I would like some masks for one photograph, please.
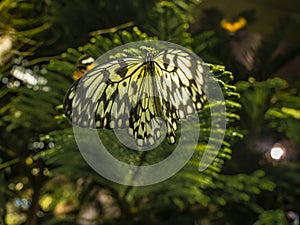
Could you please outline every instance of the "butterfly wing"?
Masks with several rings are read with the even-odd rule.
[[[120,58],[104,64],[98,65],[84,75],[81,79],[77,80],[67,92],[64,102],[64,108],[66,116],[73,124],[86,128],[105,128],[109,129],[118,128],[128,128],[128,133],[136,138],[137,144],[141,145],[146,144],[154,144],[156,139],[161,136],[159,129],[162,125],[162,121],[154,118],[161,114],[161,105],[157,98],[152,97],[154,92],[153,89],[154,83],[150,82],[149,70],[147,68],[147,64],[142,60],[134,58]]]
[[[142,61],[134,58],[126,58],[126,61],[121,58],[96,66],[73,84],[66,94],[64,101],[64,106],[65,114],[72,123],[81,127],[94,128],[112,128],[117,127],[120,121],[115,115],[119,115],[122,113],[113,107],[114,100],[122,88],[123,85],[131,79],[132,71],[134,71],[142,65]],[[126,95],[119,97],[126,102]],[[125,106],[122,111],[126,111],[127,104],[123,104],[122,107]],[[123,127],[125,126],[122,122],[119,127]]]
[[[162,114],[167,126],[167,135],[169,143],[174,144],[176,141],[175,131],[177,130],[177,123],[178,119],[183,119],[190,115],[195,113],[199,110],[202,109],[206,101],[206,97],[204,92],[205,82],[203,63],[197,59],[192,54],[180,49],[172,48],[166,48],[155,57],[155,73],[158,78],[155,85],[162,91],[159,92],[162,106]]]
[[[137,85],[152,97],[143,98],[138,104],[130,119],[132,127],[131,134],[141,135],[136,137],[143,140],[145,144],[150,144],[156,139],[160,138],[160,129],[162,125],[162,121],[155,117],[161,117],[166,125],[167,131],[166,135],[170,145],[176,143],[176,133],[178,119],[183,119],[203,108],[206,98],[204,91],[205,84],[204,69],[202,62],[190,53],[180,49],[170,48],[166,48],[157,55],[153,60],[154,64],[147,72],[148,76],[143,76],[143,81]]]

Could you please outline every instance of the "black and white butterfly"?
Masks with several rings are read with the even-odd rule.
[[[165,123],[167,131],[166,136],[169,144],[176,144],[176,136],[175,132],[178,127],[178,120],[183,119],[203,108],[206,101],[205,88],[205,69],[203,63],[194,55],[188,51],[178,48],[167,47],[158,52],[148,50],[141,56],[133,56],[129,54],[97,65],[92,69],[87,72],[71,86],[66,95],[64,101],[64,106],[65,114],[72,123],[78,126],[86,128],[104,128],[108,129],[121,128],[127,128],[129,134],[135,137],[137,145],[153,145],[161,135],[160,130],[162,123]]]

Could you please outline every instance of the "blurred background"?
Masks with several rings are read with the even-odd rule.
[[[243,225],[298,225],[300,209],[300,166],[299,162],[300,140],[300,44],[300,2],[293,0],[278,1],[266,0],[247,1],[243,0],[147,0],[85,0],[0,0],[0,209],[0,224],[17,225],[50,225],[61,224],[96,225],[134,224]],[[94,172],[85,162],[76,146],[71,126],[63,114],[62,103],[66,92],[73,82],[73,74],[80,58],[86,54],[96,58],[111,49],[127,42],[157,39],[176,43],[192,50],[206,62],[214,73],[223,91],[227,108],[227,128],[222,147],[213,163],[204,172],[198,173],[198,164],[205,149],[208,120],[207,107],[199,115],[204,129],[195,154],[187,165],[173,177],[161,183],[144,187],[128,187],[110,182]],[[128,163],[144,165],[141,156],[119,147],[110,131],[103,131],[102,135],[114,156]],[[165,157],[167,143],[163,143],[161,147],[147,156],[149,162],[155,163]]]

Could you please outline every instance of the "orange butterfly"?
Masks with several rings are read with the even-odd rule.
[[[87,71],[91,69],[95,66],[94,63],[94,58],[89,55],[86,54],[79,58],[79,59],[78,63],[77,63],[75,71],[73,75],[73,79],[76,80],[77,80],[83,76]]]
[[[247,20],[243,17],[239,17],[236,21],[232,22],[227,21],[229,20],[223,19],[221,21],[220,26],[224,29],[232,33],[234,33],[239,30],[243,28],[247,25]]]

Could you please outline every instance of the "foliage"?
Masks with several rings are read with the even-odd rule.
[[[262,225],[273,224],[277,224],[288,225],[289,224],[286,218],[285,213],[281,210],[274,210],[276,211],[269,210],[271,211],[266,211],[261,214],[259,219],[260,220],[253,224],[256,225]]]
[[[0,115],[0,223],[15,224],[200,224],[258,224],[287,224],[286,211],[299,212],[299,170],[298,159],[300,106],[299,91],[286,81],[273,76],[299,53],[298,46],[280,51],[283,41],[289,40],[290,35],[299,21],[299,15],[294,15],[282,22],[269,37],[265,37],[259,44],[250,43],[246,55],[237,54],[234,43],[244,43],[250,35],[246,27],[234,33],[224,30],[220,25],[223,15],[216,10],[207,11],[203,30],[190,32],[189,27],[193,20],[192,13],[199,1],[166,1],[111,1],[33,1],[19,1],[5,0],[0,2],[0,11],[4,19],[0,22],[1,34],[10,35],[14,45],[0,57],[4,63],[0,70]],[[86,53],[96,57],[115,47],[128,42],[149,39],[160,39],[174,42],[191,49],[208,62],[222,64],[234,72],[236,83],[231,72],[226,71],[225,67],[214,64],[208,64],[222,89],[226,102],[227,127],[222,147],[211,165],[203,172],[198,172],[199,162],[204,153],[210,131],[210,107],[217,107],[209,104],[198,114],[201,119],[201,137],[193,157],[181,171],[171,178],[161,183],[144,187],[132,187],[115,184],[96,174],[85,161],[77,148],[72,129],[63,114],[61,104],[67,89],[72,83],[72,75],[79,57]],[[111,153],[116,157],[128,163],[141,165],[146,162],[154,163],[164,158],[168,153],[167,143],[163,143],[157,150],[143,156],[119,146],[112,132],[103,130],[100,135],[108,145],[115,146],[120,150]],[[271,160],[269,151],[276,143],[288,148],[288,157],[278,161]],[[245,58],[250,51],[251,63],[245,64]],[[28,79],[23,79],[17,74],[25,74]],[[60,56],[52,56],[66,49]],[[215,149],[205,150],[215,154]],[[40,58],[45,55],[51,58]],[[89,31],[91,35],[88,42]]]
[[[174,208],[172,217],[182,210],[188,208],[190,204],[200,203],[206,205],[209,201],[209,197],[203,194],[203,189],[208,186],[212,185],[212,176],[216,176],[222,166],[224,159],[229,158],[230,150],[230,145],[225,143],[219,154],[218,159],[204,173],[196,175],[194,174],[198,167],[198,163],[204,150],[205,144],[207,140],[204,139],[197,149],[197,153],[183,171],[173,178],[163,183],[143,188],[137,188],[129,187],[113,184],[100,177],[93,173],[82,158],[78,151],[70,128],[63,129],[67,124],[63,116],[58,115],[56,117],[60,124],[53,124],[53,110],[62,100],[65,93],[65,89],[71,84],[71,75],[74,70],[75,62],[82,54],[87,53],[96,56],[120,44],[135,40],[150,39],[135,27],[131,32],[125,31],[120,31],[107,37],[100,36],[96,36],[91,39],[91,43],[79,48],[79,51],[74,49],[70,49],[62,55],[62,59],[58,60],[52,60],[49,65],[43,67],[41,70],[46,71],[47,85],[53,94],[50,101],[46,101],[49,97],[48,91],[40,90],[33,91],[25,87],[19,89],[20,93],[24,89],[25,94],[14,99],[13,104],[15,108],[11,109],[12,114],[15,114],[15,110],[21,110],[24,120],[35,121],[25,117],[40,118],[40,110],[34,111],[26,106],[33,100],[35,105],[39,100],[43,106],[43,119],[49,121],[44,124],[51,126],[56,130],[45,136],[40,137],[39,142],[48,147],[41,148],[34,150],[25,160],[30,161],[27,170],[33,169],[41,162],[40,171],[49,170],[54,178],[59,174],[63,174],[75,182],[79,179],[85,178],[84,180],[82,193],[78,191],[78,195],[83,195],[86,197],[81,199],[80,205],[89,205],[98,204],[95,199],[101,189],[105,188],[112,197],[121,211],[122,217],[115,219],[125,221],[132,216],[132,212],[127,209],[135,209],[135,215],[137,209],[141,210],[140,217],[136,216],[136,224],[143,220],[143,214],[153,215],[153,221],[159,221],[162,219],[159,215],[162,208]],[[234,87],[222,82],[225,96],[230,94],[232,97],[228,96],[228,104],[233,110],[236,108],[233,103],[237,100],[234,91]],[[210,66],[219,79],[231,80],[232,76],[221,67]],[[206,108],[203,113],[203,121],[208,121],[201,124],[203,135],[209,130],[209,120],[206,119],[210,108]],[[11,129],[21,129],[24,124],[8,116],[7,119],[10,123]],[[103,136],[111,146],[114,143],[112,133],[107,132]],[[165,152],[162,148],[156,151],[156,155],[149,155],[150,158],[162,158],[161,154]],[[236,116],[234,111],[228,110],[228,121],[233,120]],[[124,156],[120,155],[118,157],[129,157],[129,159],[135,159],[134,152],[130,158],[127,151]],[[233,139],[228,136],[235,131],[227,129],[227,141]],[[46,127],[34,125],[30,127],[38,128],[45,132]],[[146,197],[148,202],[153,202],[153,205],[143,205]],[[91,192],[91,197],[87,193],[90,188],[95,189],[95,192]],[[50,143],[56,143],[54,148],[49,147]],[[32,135],[33,131],[26,131]],[[118,144],[114,149],[119,148]],[[41,183],[41,188],[45,185]],[[178,188],[179,183],[182,187]],[[161,206],[157,207],[158,202]],[[88,177],[93,180],[89,181]],[[69,161],[70,157],[73,161]],[[45,176],[42,174],[37,176]],[[73,219],[76,220],[76,215]]]
[[[245,208],[240,205],[234,205],[234,211],[231,207],[222,210],[226,218],[225,222],[230,221],[234,224],[252,224],[257,220],[256,224],[287,224],[286,215],[289,210],[299,212],[298,204],[293,201],[299,194],[291,190],[297,189],[298,181],[297,174],[299,170],[298,166],[299,142],[299,84],[297,76],[297,72],[294,74],[288,71],[297,71],[292,69],[297,67],[296,59],[299,55],[299,44],[296,40],[298,36],[297,30],[299,25],[299,14],[292,14],[278,23],[270,34],[263,36],[248,29],[248,25],[255,21],[255,11],[241,12],[236,18],[243,16],[247,21],[246,25],[234,32],[225,29],[221,23],[224,15],[216,9],[210,9],[203,12],[200,32],[195,32],[193,48],[207,60],[224,64],[235,74],[237,90],[241,96],[240,100],[242,107],[239,112],[240,120],[235,125],[240,128],[244,138],[233,145],[233,150],[232,160],[225,164],[224,174],[234,174],[238,171],[253,175],[257,171],[263,170],[267,179],[275,184],[273,192],[263,192],[262,196],[248,201]],[[277,161],[271,157],[270,152],[273,146],[283,147],[286,152],[283,158]],[[202,45],[198,46],[198,40],[204,40]],[[247,212],[247,222],[244,216]],[[205,41],[208,36],[210,42]],[[262,214],[258,219],[257,214]],[[285,174],[291,174],[288,178]]]
[[[145,25],[146,31],[150,32],[161,40],[170,41],[180,43],[190,42],[190,36],[188,32],[186,32],[189,27],[189,21],[190,23],[193,17],[189,16],[193,7],[199,3],[199,0],[191,0],[189,1],[160,1],[156,3],[156,4],[149,13],[149,19]]]
[[[33,53],[42,43],[40,39],[36,37],[50,27],[50,22],[45,15],[46,8],[43,1],[23,1],[5,0],[0,2],[0,13],[2,18],[0,24],[1,45],[0,64],[2,66],[9,61],[9,60],[14,54],[19,55],[28,56],[33,54]]]

